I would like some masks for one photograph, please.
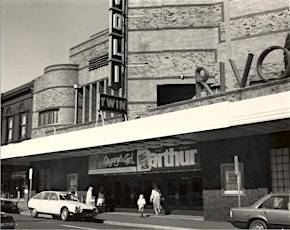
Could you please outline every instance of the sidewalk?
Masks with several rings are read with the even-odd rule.
[[[110,212],[100,213],[97,218],[99,222],[110,225],[133,227],[134,228],[155,229],[178,230],[208,229],[236,229],[228,222],[204,221],[202,216],[182,215],[167,215],[161,214],[157,216],[149,210],[145,210],[148,211],[144,213],[144,218],[141,218],[139,213],[127,212]],[[19,213],[23,215],[29,215],[29,210],[25,210]],[[46,215],[46,216],[50,218],[50,215]]]

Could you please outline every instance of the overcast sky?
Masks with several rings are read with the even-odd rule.
[[[29,82],[30,81],[43,74],[44,68],[50,65],[57,64],[69,63],[69,49],[89,39],[91,35],[99,32],[109,27],[109,0],[1,0],[1,45],[0,49],[1,61],[1,94]]]

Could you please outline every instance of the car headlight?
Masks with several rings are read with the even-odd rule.
[[[84,209],[80,206],[76,206],[75,211],[75,213],[81,213],[83,210]]]

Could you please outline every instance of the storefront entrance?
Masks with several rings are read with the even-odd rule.
[[[139,194],[144,194],[147,203],[146,207],[151,207],[150,196],[153,184],[157,184],[161,190],[165,199],[164,204],[165,208],[169,209],[186,210],[202,210],[202,186],[201,171],[192,171],[182,172],[178,172],[154,173],[131,174],[125,175],[110,175],[104,176],[98,175],[90,176],[91,183],[94,187],[96,196],[99,188],[104,187],[106,195],[108,206],[123,208],[136,208],[136,204]]]

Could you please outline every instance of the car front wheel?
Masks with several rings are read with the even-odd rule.
[[[36,218],[38,215],[38,213],[36,209],[32,209],[31,208],[30,213],[33,218]]]
[[[268,227],[266,223],[264,222],[266,221],[260,220],[255,220],[251,222],[249,228],[250,229],[267,229]]]
[[[61,220],[67,221],[65,220],[67,220],[69,216],[69,212],[67,208],[63,208],[61,211]]]

